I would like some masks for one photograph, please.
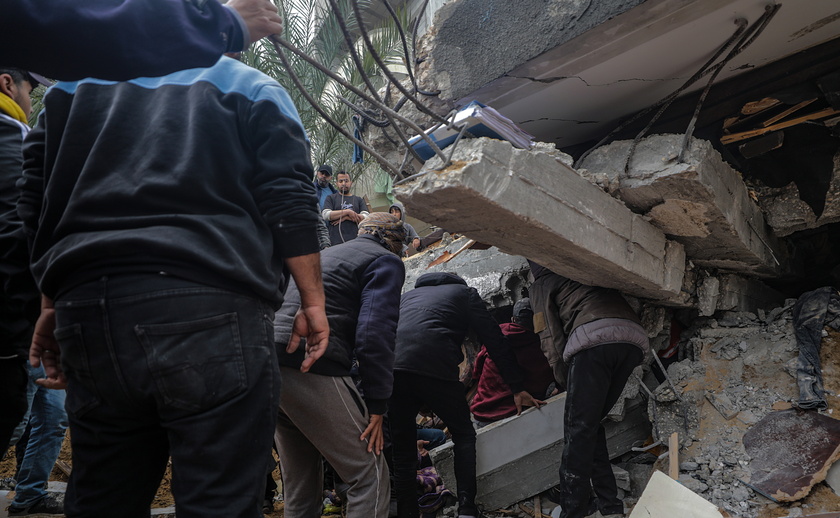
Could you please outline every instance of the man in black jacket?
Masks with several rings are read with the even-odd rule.
[[[276,436],[283,479],[286,518],[309,518],[320,515],[322,481],[321,454],[349,486],[347,493],[347,518],[388,518],[390,490],[387,465],[381,453],[384,441],[382,423],[392,389],[395,333],[397,326],[399,300],[405,274],[404,266],[397,254],[401,252],[405,231],[400,220],[386,213],[372,213],[359,224],[358,238],[322,251],[321,256],[327,315],[331,331],[328,347],[322,358],[305,374],[299,371],[303,353],[288,354],[284,352],[292,332],[294,316],[301,302],[295,283],[290,285],[284,304],[275,316],[275,338],[284,386],[281,395]],[[350,376],[354,358],[358,361],[361,396]]]
[[[57,84],[44,95],[44,112],[24,143],[24,165],[17,208],[30,244],[32,271],[43,295],[41,315],[35,327],[30,359],[45,366],[47,386],[67,385],[66,407],[70,423],[74,463],[65,502],[67,516],[146,517],[170,456],[173,464],[173,492],[180,518],[259,518],[279,395],[279,374],[270,323],[281,303],[289,272],[295,278],[303,299],[295,332],[308,336],[306,370],[324,350],[328,337],[316,233],[317,212],[307,137],[289,95],[274,79],[224,56],[210,68],[189,69],[166,76],[115,83],[93,79]]]
[[[604,516],[623,516],[623,503],[617,498],[617,489],[608,454],[605,430],[601,422],[616,402],[634,368],[641,363],[649,345],[647,334],[635,312],[616,290],[581,284],[529,261],[534,280],[529,290],[535,314],[535,330],[540,335],[542,348],[554,370],[557,382],[565,385],[567,393],[564,414],[565,443],[560,468],[559,501],[562,518],[584,518],[598,510]],[[589,498],[594,490],[595,498]]]
[[[417,279],[414,289],[404,294],[401,300],[396,342],[396,358],[394,368],[394,388],[389,415],[394,450],[395,486],[399,518],[416,518],[419,514],[416,490],[416,437],[415,418],[421,407],[426,405],[445,422],[451,433],[455,449],[455,471],[460,517],[477,517],[476,499],[476,435],[471,422],[464,387],[459,381],[459,365],[463,360],[462,343],[469,330],[474,331],[500,369],[502,377],[512,390],[518,412],[525,406],[540,406],[523,388],[523,378],[512,350],[475,289],[468,286],[462,278],[452,273],[428,273]]]

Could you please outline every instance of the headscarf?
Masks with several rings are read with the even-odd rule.
[[[359,224],[359,228],[358,235],[372,235],[378,238],[381,244],[389,250],[397,255],[401,254],[406,234],[406,230],[400,220],[391,214],[382,212],[374,212],[365,217]]]

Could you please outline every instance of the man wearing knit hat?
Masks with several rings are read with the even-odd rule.
[[[388,516],[390,491],[387,465],[381,453],[384,444],[382,421],[392,391],[394,350],[400,298],[405,272],[402,261],[398,256],[402,249],[405,231],[401,221],[388,213],[371,213],[360,222],[357,238],[321,251],[321,260],[327,315],[331,332],[327,350],[307,374],[299,371],[303,355],[300,349],[291,355],[285,353],[300,300],[296,285],[291,283],[284,303],[275,318],[275,338],[283,380],[276,436],[283,479],[286,518],[307,518],[320,515],[322,480],[321,455],[329,462],[343,481],[350,486],[347,492],[347,518],[384,518]],[[354,358],[358,361],[358,373],[361,380],[359,392],[350,376]]]

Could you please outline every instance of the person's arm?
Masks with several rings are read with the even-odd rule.
[[[15,0],[4,4],[0,24],[0,63],[34,71],[55,79],[74,80],[89,77],[121,81],[143,76],[158,76],[189,68],[208,67],[215,63],[223,53],[242,51],[251,42],[282,30],[282,22],[271,0],[231,0],[228,8],[215,0],[98,0],[47,2],[40,0]]]
[[[355,355],[359,362],[359,372],[361,380],[361,387],[370,416],[370,423],[359,439],[363,440],[368,439],[368,452],[375,451],[378,455],[384,446],[384,441],[381,429],[381,417],[387,410],[387,404],[392,392],[393,382],[394,347],[399,314],[399,307],[401,292],[405,277],[404,263],[396,255],[388,254],[373,261],[362,274],[362,284],[361,303],[355,337],[356,346]]]
[[[51,389],[63,389],[67,387],[67,381],[61,366],[61,352],[54,335],[56,323],[53,302],[49,297],[43,296],[40,315],[36,323],[29,354],[30,364],[34,367],[44,366],[45,378],[35,380],[38,385]]]
[[[328,344],[329,334],[329,326],[325,311],[325,297],[323,288],[320,264],[320,253],[285,258],[285,262],[294,280],[300,295],[301,303],[294,320],[291,338],[286,349],[287,353],[293,353],[298,347],[301,337],[306,337],[305,355],[301,368],[301,372],[307,372],[311,367],[325,352]]]
[[[485,347],[489,356],[497,366],[502,377],[509,386],[514,394],[524,390],[522,373],[515,356],[505,337],[487,309],[483,301],[475,289],[469,287],[469,325],[475,332],[479,340]]]
[[[248,125],[255,158],[254,176],[250,181],[254,198],[264,220],[272,230],[275,260],[282,259],[295,281],[302,303],[295,318],[291,338],[286,350],[290,353],[297,349],[301,337],[307,337],[306,357],[300,369],[305,373],[323,353],[327,346],[329,330],[325,312],[319,250],[316,229],[318,217],[317,200],[311,179],[313,171],[309,158],[309,145],[298,114],[286,91],[277,84],[262,88],[251,110]]]

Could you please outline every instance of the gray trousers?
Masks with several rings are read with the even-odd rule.
[[[350,487],[347,493],[347,518],[388,518],[390,495],[389,473],[384,456],[367,452],[367,441],[358,440],[368,423],[368,414],[360,395],[349,377],[333,377],[301,372],[297,369],[281,367],[282,390],[275,439],[280,457],[286,518],[316,518],[321,516],[323,475],[321,455],[331,464],[337,473]]]

